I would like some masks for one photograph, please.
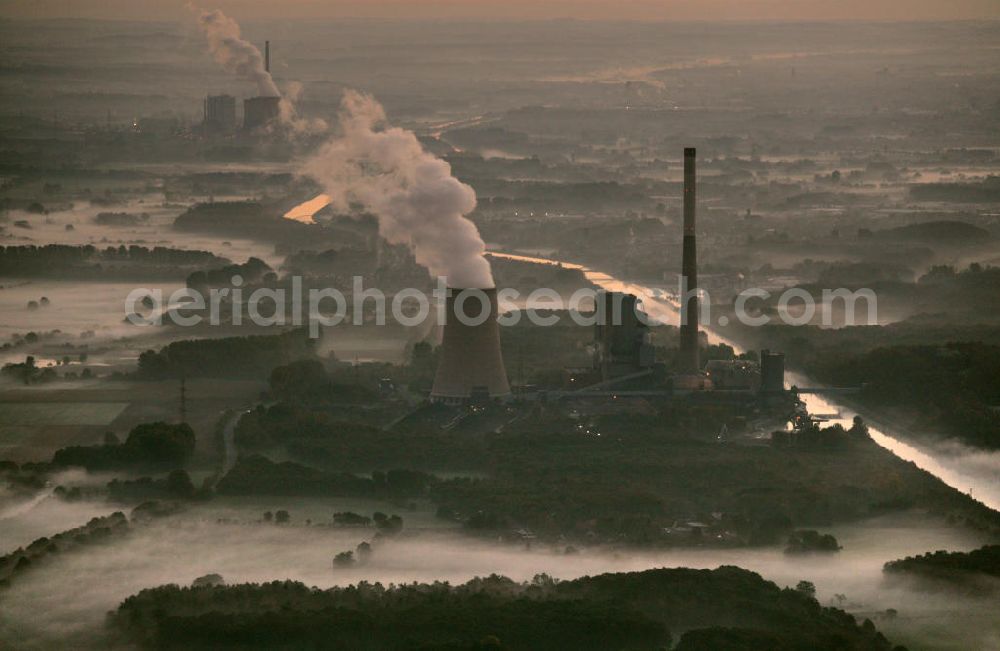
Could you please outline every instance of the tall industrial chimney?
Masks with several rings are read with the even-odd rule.
[[[446,298],[446,322],[444,326],[440,358],[431,393],[431,401],[451,404],[460,404],[478,396],[503,399],[510,396],[510,389],[500,346],[497,293],[495,288],[487,289],[449,289]]]
[[[264,63],[266,72],[270,72],[270,55],[269,40],[265,40],[265,44]]]
[[[683,224],[682,280],[680,339],[679,372],[683,374],[695,374],[700,371],[699,348],[699,306],[697,272],[696,233],[696,148],[684,148]]]

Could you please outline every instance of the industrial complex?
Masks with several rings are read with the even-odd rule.
[[[236,106],[236,98],[230,95],[209,95],[204,101],[204,116],[201,128],[206,135],[224,135],[236,133],[238,125]],[[281,97],[274,95],[262,95],[246,98],[243,102],[243,111],[242,130],[249,133],[268,126],[279,118]],[[270,41],[266,41],[264,51],[264,71],[270,74]]]
[[[593,365],[589,368],[566,369],[574,389],[561,391],[540,391],[532,387],[510,387],[503,361],[499,331],[496,289],[451,289],[448,293],[439,364],[431,393],[432,402],[454,405],[512,400],[613,399],[629,396],[656,397],[685,397],[704,402],[754,402],[769,406],[788,405],[790,396],[784,386],[784,354],[767,350],[761,351],[758,361],[750,359],[711,360],[703,366],[700,361],[699,299],[698,294],[696,228],[697,199],[696,149],[684,149],[682,281],[680,336],[676,368],[668,370],[662,362],[657,362],[650,339],[649,322],[636,295],[618,292],[598,292],[593,341]]]

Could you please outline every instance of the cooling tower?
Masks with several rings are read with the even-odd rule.
[[[498,309],[496,288],[488,289],[448,289],[446,301],[446,322],[444,326],[440,358],[431,393],[431,401],[452,404],[459,404],[473,397],[487,395],[491,398],[505,399],[511,394],[501,351],[498,321]]]

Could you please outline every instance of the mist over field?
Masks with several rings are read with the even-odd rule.
[[[473,541],[440,528],[413,532],[402,538],[376,543],[373,557],[363,568],[336,568],[330,563],[334,554],[371,539],[371,531],[320,526],[322,515],[343,505],[309,500],[288,526],[265,524],[252,509],[268,506],[240,500],[231,506],[199,507],[181,518],[143,525],[120,541],[65,556],[22,579],[4,595],[6,604],[0,626],[6,640],[20,640],[26,649],[70,642],[100,644],[102,614],[145,587],[172,583],[187,585],[200,576],[218,572],[229,583],[258,583],[287,579],[322,588],[366,581],[387,584],[446,581],[456,584],[494,573],[524,582],[543,572],[559,579],[660,567],[714,568],[723,565],[737,565],[757,572],[781,586],[793,586],[806,576],[815,583],[820,603],[835,603],[834,594],[845,594],[850,610],[870,612],[894,608],[901,614],[892,627],[905,636],[926,629],[934,632],[936,648],[990,647],[1000,637],[1000,631],[990,619],[988,604],[980,600],[938,596],[883,582],[881,564],[893,558],[939,548],[962,550],[976,547],[982,540],[914,515],[883,518],[834,531],[845,550],[832,558],[790,557],[778,549],[742,550],[677,550],[660,552],[594,549],[567,556],[562,549],[541,545],[531,548]],[[50,510],[5,520],[18,540],[38,532],[36,518],[44,516],[56,521],[65,515]],[[973,626],[959,639],[942,635],[945,620],[956,616]],[[301,521],[306,514],[317,518],[311,527]],[[93,506],[77,508],[80,516]],[[82,594],[77,586],[89,586]]]

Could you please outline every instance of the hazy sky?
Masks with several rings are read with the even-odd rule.
[[[195,3],[210,8],[218,8],[240,19],[279,18],[349,17],[461,19],[537,19],[560,18],[635,20],[714,20],[723,19],[746,20],[935,20],[985,18],[1000,18],[1000,0],[210,0]],[[184,13],[185,0],[0,0],[0,17],[78,17],[134,19],[174,19]]]

